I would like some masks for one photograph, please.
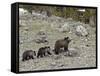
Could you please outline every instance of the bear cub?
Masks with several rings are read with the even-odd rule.
[[[47,46],[39,48],[37,55],[37,58],[42,57],[40,58],[50,55],[52,55],[50,51],[50,49],[51,51],[50,46]]]
[[[28,50],[24,52],[22,56],[22,61],[25,61],[30,59],[34,59],[34,56],[36,56],[36,52],[31,50]]]

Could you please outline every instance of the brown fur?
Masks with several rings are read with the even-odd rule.
[[[34,59],[34,56],[36,56],[36,52],[31,50],[28,50],[24,52],[22,56],[22,61],[29,60],[30,59]]]
[[[70,41],[69,37],[65,37],[64,39],[60,39],[55,42],[55,46],[54,49],[55,54],[59,54],[60,53],[60,49],[63,48],[64,48],[64,51],[68,51],[68,45],[71,40]]]
[[[47,55],[51,55],[50,48],[50,46],[47,46],[39,48],[37,55],[37,58],[41,57],[41,58],[46,56]]]

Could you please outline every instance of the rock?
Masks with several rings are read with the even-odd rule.
[[[46,35],[45,31],[44,30],[40,30],[37,34],[38,35]]]
[[[69,23],[65,23],[59,28],[58,29],[59,32],[64,32],[62,33],[66,32],[70,32],[70,28],[68,24]]]
[[[66,56],[72,56],[72,53],[71,52],[67,52],[63,55]]]
[[[73,19],[71,18],[67,18],[67,21],[73,21]]]
[[[19,8],[19,16],[21,16],[28,13],[28,11],[22,8]]]
[[[71,52],[67,55],[70,57],[76,57],[77,56],[77,52]]]
[[[50,43],[46,40],[40,39],[35,40],[36,43],[48,43],[46,44]]]
[[[91,46],[87,44],[86,46],[88,47]]]
[[[78,52],[79,54],[78,50],[80,49],[76,48],[69,48],[69,52],[64,53],[64,56],[69,57],[74,57],[79,56]]]
[[[61,55],[57,56],[55,56],[54,59],[57,60],[61,58]]]
[[[76,27],[76,35],[81,36],[87,36],[88,34],[87,29],[86,31],[86,27],[85,29],[82,25],[80,25]]]
[[[58,67],[62,67],[66,65],[63,64],[59,64]]]
[[[33,18],[36,19],[42,20],[46,20],[47,16],[47,15],[46,11],[42,11],[41,14],[38,10],[38,12],[35,12],[33,9],[32,14]]]
[[[26,20],[19,20],[19,25],[22,26],[27,26]]]
[[[39,63],[39,61],[37,60],[35,60],[34,63]]]
[[[52,66],[56,66],[56,62],[51,62],[50,65]]]
[[[38,43],[46,43],[44,42],[48,43],[47,34],[43,31],[39,31],[36,36],[35,42]]]

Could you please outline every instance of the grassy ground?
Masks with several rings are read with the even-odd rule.
[[[96,39],[95,32],[95,28],[88,27],[87,30],[88,28],[89,35],[86,39],[86,37],[80,37],[76,35],[76,34],[72,32],[72,33],[67,32],[65,33],[59,32],[50,26],[52,24],[45,21],[34,20],[27,26],[21,26],[20,29],[20,44],[19,44],[20,46],[19,57],[20,55],[19,60],[19,70],[22,71],[30,71],[39,70],[56,69],[62,69],[75,68],[90,67],[94,67],[96,66],[95,62],[96,64],[96,47],[95,42],[96,44],[95,39]],[[69,49],[72,54],[77,53],[72,57],[66,56],[65,57],[63,53],[57,56],[55,55],[53,55],[49,57],[39,58],[40,59],[35,58],[34,60],[30,60],[23,62],[21,61],[23,52],[27,50],[33,50],[37,52],[39,48],[44,46],[49,45],[51,48],[52,50],[54,47],[55,41],[59,39],[61,39],[67,36],[69,37],[73,40],[72,41],[69,45]],[[43,44],[45,43],[38,44],[34,42],[34,40],[36,37],[36,33],[40,31],[38,30],[42,30],[40,29],[45,29],[46,32],[48,37],[49,44]]]

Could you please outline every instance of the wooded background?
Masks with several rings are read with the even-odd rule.
[[[22,8],[26,10],[32,14],[33,9],[35,12],[41,13],[45,12],[48,17],[52,16],[53,15],[65,18],[65,19],[70,18],[74,19],[73,20],[82,22],[86,24],[90,24],[91,26],[95,26],[96,24],[96,9],[94,8],[87,8],[83,7],[85,8],[75,7],[71,7],[67,6],[69,7],[59,6],[49,6],[35,5],[19,5],[19,8]]]

